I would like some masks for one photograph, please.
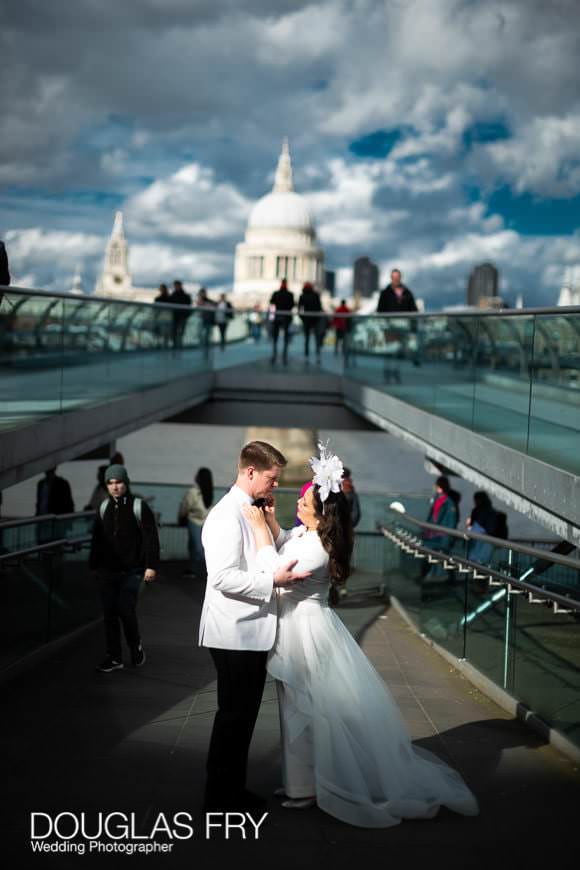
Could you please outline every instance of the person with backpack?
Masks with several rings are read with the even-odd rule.
[[[465,524],[469,531],[479,534],[504,539],[508,537],[506,514],[496,510],[493,506],[489,495],[484,491],[476,491],[473,496],[474,506]],[[469,546],[468,559],[483,564],[490,564],[494,549],[493,543],[472,539]]]
[[[136,611],[138,595],[142,581],[151,582],[156,578],[160,553],[158,532],[154,515],[145,501],[132,495],[128,473],[124,466],[116,464],[108,467],[104,477],[109,497],[100,504],[94,524],[90,555],[90,568],[98,576],[102,597],[107,655],[97,669],[104,674],[124,668],[121,641],[121,624],[130,651],[132,667],[140,667],[145,663],[146,657],[141,640]]]

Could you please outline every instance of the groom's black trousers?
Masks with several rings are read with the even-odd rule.
[[[217,670],[218,706],[210,742],[207,765],[206,801],[210,802],[234,796],[245,789],[249,747],[261,703],[265,681],[267,651],[229,650],[210,648],[210,652]]]

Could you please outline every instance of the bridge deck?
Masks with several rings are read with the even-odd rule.
[[[28,812],[135,812],[138,832],[146,831],[159,812],[190,811],[199,827],[195,840],[176,843],[164,862],[176,867],[206,867],[243,854],[243,866],[291,868],[329,866],[339,868],[379,861],[383,865],[475,867],[504,866],[516,855],[521,866],[533,859],[533,865],[575,844],[580,778],[574,766],[482,695],[416,636],[395,612],[378,599],[350,596],[339,611],[396,696],[415,741],[448,759],[463,774],[481,802],[481,816],[466,819],[444,811],[434,821],[406,822],[391,830],[366,830],[349,827],[317,810],[290,812],[271,799],[269,819],[258,844],[203,840],[201,808],[205,757],[216,702],[214,672],[210,656],[195,644],[203,587],[181,577],[179,564],[167,564],[161,581],[142,591],[141,619],[148,660],[143,670],[100,675],[93,670],[102,653],[101,626],[95,626],[45,662],[3,688],[4,723],[13,735],[2,784],[10,800],[0,820],[4,850],[21,858],[13,866],[29,864]],[[250,766],[250,785],[266,795],[279,785],[278,718],[274,684],[268,682],[254,738]],[[77,855],[44,856],[42,866],[71,867]],[[110,866],[111,856],[97,856],[94,862]]]

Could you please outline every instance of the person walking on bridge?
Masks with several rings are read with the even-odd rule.
[[[275,364],[277,360],[277,349],[279,334],[281,330],[283,333],[283,363],[287,366],[288,358],[289,332],[292,319],[292,310],[294,306],[294,296],[288,289],[286,279],[283,279],[279,289],[273,293],[270,302],[273,316],[272,331],[273,352],[272,354],[271,363]]]
[[[415,312],[418,310],[412,291],[401,282],[402,274],[399,269],[393,269],[391,273],[391,283],[381,292],[378,303],[377,313],[390,313]]]
[[[175,310],[173,313],[173,332],[172,336],[174,349],[182,348],[184,334],[190,312],[189,309],[192,303],[191,296],[184,290],[182,282],[176,279],[173,283],[174,289],[169,297],[168,302],[174,305],[184,306],[183,310]]]
[[[120,628],[121,624],[130,650],[132,667],[142,667],[146,658],[141,640],[136,611],[139,589],[143,580],[148,583],[156,579],[159,561],[159,538],[154,515],[146,502],[131,493],[128,473],[123,465],[112,465],[107,468],[104,477],[109,496],[99,506],[94,524],[90,555],[90,568],[99,578],[103,608],[107,654],[96,670],[106,673],[122,669],[123,665]]]
[[[306,282],[303,287],[302,293],[298,303],[298,309],[303,324],[304,338],[304,356],[307,361],[309,359],[310,343],[310,339],[311,333],[314,333],[315,340],[316,358],[317,362],[320,362],[320,358],[323,335],[323,330],[321,329],[322,313],[322,307],[320,296],[313,286],[310,282]],[[319,312],[321,313],[321,318],[315,315]]]

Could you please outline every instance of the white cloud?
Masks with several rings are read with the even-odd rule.
[[[37,288],[65,292],[71,287],[72,275],[79,264],[103,259],[106,240],[98,235],[77,232],[55,231],[46,231],[40,228],[32,228],[20,230],[9,230],[5,235],[6,246],[9,254],[12,285]]]
[[[560,117],[549,116],[533,119],[511,139],[491,143],[480,148],[475,160],[490,179],[508,181],[518,193],[531,192],[550,197],[565,197],[580,193],[580,111],[575,115]]]
[[[57,287],[81,261],[89,271],[100,268],[112,209],[123,198],[136,281],[151,284],[173,272],[226,286],[231,277],[234,242],[241,240],[250,207],[265,190],[284,134],[291,136],[297,178],[304,185],[329,261],[344,282],[354,255],[366,252],[388,268],[395,258],[421,282],[421,295],[436,294],[436,281],[450,278],[458,294],[475,260],[496,257],[510,285],[539,288],[579,254],[577,238],[530,239],[506,229],[500,214],[488,214],[484,202],[467,203],[464,186],[493,188],[502,183],[542,196],[567,196],[580,191],[580,110],[576,75],[580,60],[579,12],[576,0],[434,0],[278,1],[182,0],[143,0],[138,9],[115,0],[64,2],[57,0],[26,16],[26,4],[9,4],[0,41],[7,75],[0,77],[0,181],[31,195],[27,227],[20,219],[18,197],[11,193],[2,217],[15,270]],[[385,160],[358,160],[347,152],[353,139],[383,128],[401,130],[401,137]],[[464,136],[473,124],[502,121],[512,138],[476,146],[466,158]],[[545,298],[558,289],[545,284]]]
[[[145,244],[137,243],[130,246],[130,267],[133,278],[133,283],[137,286],[157,286],[162,279],[167,283],[177,278],[194,284],[214,283],[216,279],[220,279],[229,268],[231,260],[230,256],[209,251],[189,252],[169,244]]]
[[[167,238],[196,239],[219,243],[221,239],[241,234],[252,203],[248,200],[231,184],[217,182],[212,170],[197,163],[193,163],[183,167],[167,178],[158,179],[140,193],[129,199],[126,205],[127,222],[132,231],[142,237],[153,233]]]

